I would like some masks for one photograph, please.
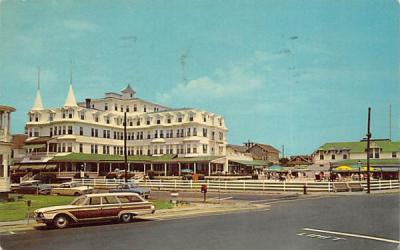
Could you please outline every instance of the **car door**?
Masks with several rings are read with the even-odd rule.
[[[118,218],[119,213],[121,210],[119,200],[114,196],[108,195],[102,197],[102,210],[101,212],[103,217],[106,218]]]
[[[102,218],[101,196],[95,196],[93,197],[88,197],[85,204],[80,208],[79,209],[72,212],[71,212],[79,221],[83,221],[94,220]]]

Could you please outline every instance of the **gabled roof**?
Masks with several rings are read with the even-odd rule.
[[[317,150],[321,150],[325,151],[330,150],[349,150],[351,154],[352,153],[364,153],[366,149],[367,145],[367,141],[362,141],[358,142],[334,142],[326,143],[317,149]],[[400,150],[400,141],[378,140],[371,140],[371,147],[377,147],[382,148],[382,152],[399,152]]]
[[[234,150],[242,153],[246,153],[247,147],[245,146],[239,145],[229,144],[225,147],[229,148],[228,147],[233,149]]]
[[[289,165],[308,165],[312,164],[312,158],[309,156],[305,156],[300,155],[296,156],[292,156],[288,162],[286,163]]]
[[[254,147],[258,146],[265,150],[269,152],[281,152],[272,146],[267,144],[256,143],[247,150],[249,150]]]
[[[76,107],[78,106],[75,98],[72,86],[72,84],[70,84],[68,94],[65,102],[64,107]]]

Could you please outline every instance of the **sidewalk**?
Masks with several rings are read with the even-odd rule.
[[[246,211],[258,209],[264,209],[270,206],[265,205],[252,204],[245,202],[230,202],[212,203],[206,202],[208,203],[190,203],[189,205],[185,205],[169,209],[162,209],[158,210],[153,214],[138,216],[138,218],[145,219],[153,219],[157,220],[177,218],[185,218],[193,216],[197,216],[209,214],[214,214],[231,212],[240,211]],[[23,220],[6,222],[0,222],[0,233],[4,232],[17,231],[32,230],[38,226],[42,226],[45,224],[39,224],[33,219],[29,219],[29,225],[27,220]]]

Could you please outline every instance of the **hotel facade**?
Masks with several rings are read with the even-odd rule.
[[[160,171],[165,175],[180,175],[182,169],[189,169],[196,173],[201,173],[208,175],[217,172],[228,172],[228,160],[226,156],[226,140],[227,130],[223,116],[207,111],[194,108],[188,108],[174,109],[147,101],[136,97],[136,93],[129,85],[119,93],[107,92],[103,98],[95,99],[87,99],[83,102],[76,102],[73,88],[71,83],[64,106],[57,108],[44,108],[38,87],[33,107],[28,113],[28,120],[25,129],[28,136],[25,147],[28,155],[14,168],[52,169],[56,168],[58,172],[74,172],[81,171],[96,174],[124,169],[123,161],[124,151],[124,114],[127,118],[127,152],[130,171]]]

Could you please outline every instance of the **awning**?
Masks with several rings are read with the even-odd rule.
[[[259,160],[229,160],[229,161],[240,164],[248,166],[268,166],[268,162]]]
[[[16,165],[11,169],[25,170],[30,169],[35,170],[39,170],[55,168],[56,166],[56,164],[19,164],[21,165]]]
[[[46,146],[46,144],[34,144],[30,145],[24,145],[23,148],[26,149],[36,149],[45,148]]]

